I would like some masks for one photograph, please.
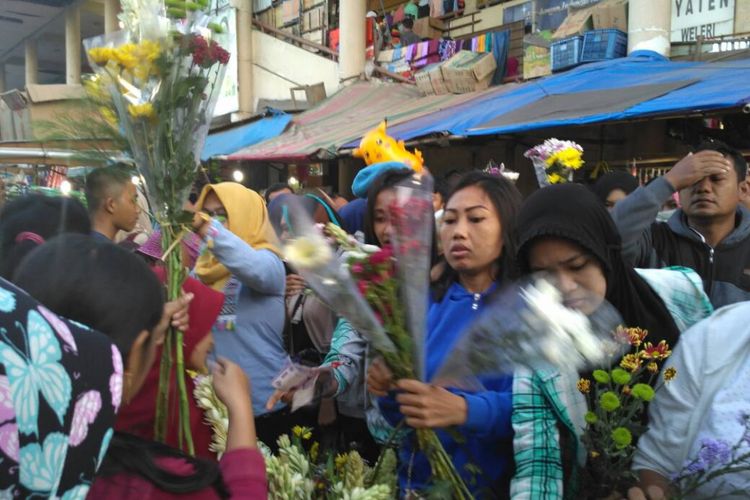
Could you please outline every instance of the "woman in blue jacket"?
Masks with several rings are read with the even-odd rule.
[[[428,313],[426,346],[426,377],[429,382],[444,363],[466,327],[479,315],[489,295],[516,274],[514,234],[515,221],[522,197],[508,180],[473,171],[464,176],[446,202],[440,236],[446,264],[432,291]],[[380,409],[391,425],[398,425],[403,419],[410,428],[434,428],[457,470],[475,496],[483,498],[503,497],[508,495],[508,484],[513,470],[512,425],[512,376],[481,379],[485,390],[480,392],[468,392],[414,380],[394,380],[384,363],[375,361],[368,372],[368,390],[379,397]],[[399,481],[402,495],[430,488],[431,469],[425,455],[417,450],[413,434],[401,443]],[[386,188],[373,199],[366,230],[378,238],[378,243],[388,243],[390,236],[390,222],[386,209],[395,193]],[[458,440],[455,432],[446,432],[450,427],[461,435]]]

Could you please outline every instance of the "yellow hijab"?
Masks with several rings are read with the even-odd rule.
[[[280,256],[280,252],[273,242],[275,237],[270,225],[267,210],[263,198],[255,192],[237,183],[229,182],[205,185],[195,206],[197,210],[202,210],[206,197],[210,192],[214,192],[225,208],[228,220],[226,225],[230,231],[247,243],[255,250],[266,249],[275,253]],[[202,282],[221,292],[232,273],[209,251],[205,251],[197,260],[195,270],[196,274]]]

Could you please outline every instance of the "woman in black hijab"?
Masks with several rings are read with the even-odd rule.
[[[649,342],[665,340],[672,346],[677,340],[680,330],[665,302],[649,283],[634,269],[626,264],[621,255],[621,238],[611,217],[600,201],[585,187],[573,183],[541,189],[528,198],[522,207],[518,222],[519,232],[519,264],[524,273],[546,271],[557,278],[568,305],[585,311],[589,292],[611,303],[620,313],[626,326],[643,328],[649,330]],[[651,273],[674,273],[671,271],[647,271]]]
[[[615,204],[637,189],[638,185],[637,179],[628,173],[623,171],[614,171],[601,176],[596,182],[593,187],[594,192],[609,210],[614,209]]]

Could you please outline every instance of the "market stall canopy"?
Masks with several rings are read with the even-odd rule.
[[[388,122],[389,127],[441,110],[451,110],[477,95],[492,94],[510,90],[515,85],[508,85],[473,94],[429,96],[424,96],[413,86],[393,83],[371,82],[360,82],[345,88],[316,107],[293,118],[287,131],[278,137],[228,155],[230,160],[275,161],[310,161],[335,158],[343,145],[358,140],[385,118]]]
[[[283,133],[292,118],[291,115],[277,110],[269,109],[266,116],[254,121],[229,129],[210,134],[207,138],[201,156],[201,160],[205,161],[213,157],[230,155],[248,147],[278,136]]]
[[[390,129],[389,133],[398,138],[406,140],[438,133],[466,136],[505,134],[561,126],[609,122],[648,117],[679,116],[694,113],[740,108],[750,101],[750,88],[746,83],[750,77],[750,59],[708,63],[696,62],[673,62],[651,51],[636,51],[630,57],[583,65],[573,70],[537,80],[527,82],[506,93],[477,97],[452,109],[431,114]]]

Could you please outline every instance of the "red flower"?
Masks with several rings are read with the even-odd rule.
[[[369,261],[372,266],[377,266],[385,263],[390,261],[393,255],[390,246],[384,246],[383,248],[369,257]]]
[[[360,275],[364,273],[365,269],[362,263],[357,262],[352,265],[350,269],[352,274],[356,275]]]
[[[363,280],[361,280],[357,282],[358,289],[361,295],[365,296],[367,293],[368,289],[368,285],[367,281]]]
[[[647,359],[657,360],[661,360],[665,359],[671,355],[671,351],[665,340],[661,340],[659,344],[655,346],[650,342],[645,344],[640,354],[642,358]]]
[[[222,48],[217,42],[212,40],[210,46],[210,56],[213,62],[217,61],[221,64],[227,64],[229,60],[230,56],[229,52]]]
[[[210,60],[211,56],[209,49],[209,45],[205,38],[200,35],[193,35],[189,42],[189,49],[192,54],[193,63],[197,65],[203,65]]]

